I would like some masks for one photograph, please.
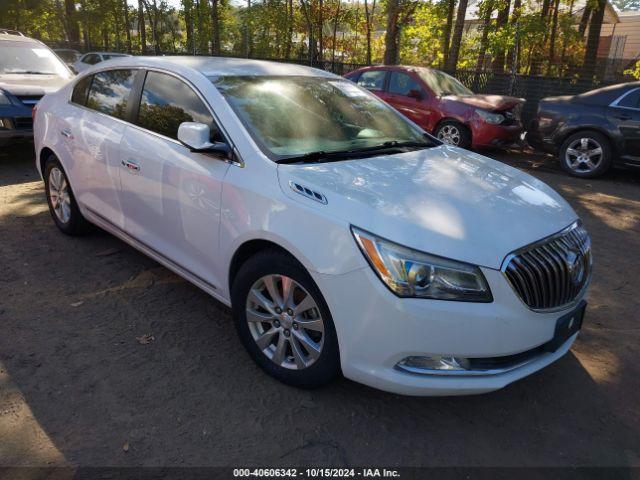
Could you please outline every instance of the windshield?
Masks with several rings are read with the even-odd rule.
[[[282,76],[230,76],[213,79],[214,84],[225,97],[256,142],[267,156],[274,160],[303,155],[313,152],[339,152],[376,146],[386,142],[425,142],[424,132],[407,121],[393,109],[373,95],[355,85],[350,81],[333,78]]]
[[[416,68],[416,71],[421,78],[437,96],[456,95],[473,95],[472,91],[466,87],[459,81],[453,77],[441,71],[424,68]]]
[[[52,51],[45,47],[35,43],[17,42],[1,42],[0,53],[0,74],[48,74],[69,77],[71,76],[67,68],[64,64]]]
[[[74,62],[78,59],[80,55],[76,52],[69,50],[58,50],[54,52],[64,61],[69,62]]]

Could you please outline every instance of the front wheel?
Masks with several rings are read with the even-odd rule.
[[[256,254],[244,263],[235,278],[232,289],[232,301],[235,326],[246,349],[255,362],[266,372],[283,383],[304,388],[316,388],[331,381],[340,371],[337,336],[329,310],[317,286],[306,270],[291,257],[278,251],[267,251]]]
[[[456,121],[445,121],[436,128],[435,136],[444,143],[468,149],[471,145],[471,134],[466,126]]]

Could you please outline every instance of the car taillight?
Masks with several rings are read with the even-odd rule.
[[[33,121],[35,121],[37,110],[37,104],[33,106],[32,113],[32,117]]]

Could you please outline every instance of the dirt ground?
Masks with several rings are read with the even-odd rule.
[[[117,239],[100,231],[80,239],[59,234],[47,212],[41,183],[34,168],[31,150],[0,150],[0,465],[165,466],[319,465],[358,466],[640,466],[640,172],[614,172],[599,180],[583,181],[565,176],[547,157],[509,153],[488,153],[532,173],[562,193],[583,219],[592,236],[595,268],[584,329],[571,352],[552,366],[501,391],[474,397],[438,398],[408,398],[381,392],[341,379],[321,390],[301,391],[281,385],[261,372],[244,352],[233,328],[228,309]],[[141,345],[135,338],[151,334],[154,341]]]

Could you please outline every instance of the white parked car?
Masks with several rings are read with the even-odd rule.
[[[113,59],[118,58],[130,56],[131,55],[126,54],[111,52],[89,52],[79,57],[73,64],[72,67],[75,72],[79,73],[95,65],[104,61]]]
[[[52,219],[67,234],[80,233],[89,222],[102,227],[232,307],[236,328],[251,357],[268,373],[287,384],[308,387],[322,385],[341,371],[346,377],[383,390],[412,395],[446,395],[493,391],[543,368],[568,352],[580,329],[591,268],[590,239],[573,210],[556,192],[531,176],[480,155],[440,143],[369,92],[333,74],[306,67],[250,60],[194,57],[136,58],[121,59],[89,70],[58,92],[42,98],[35,116],[37,167],[43,176]]]

